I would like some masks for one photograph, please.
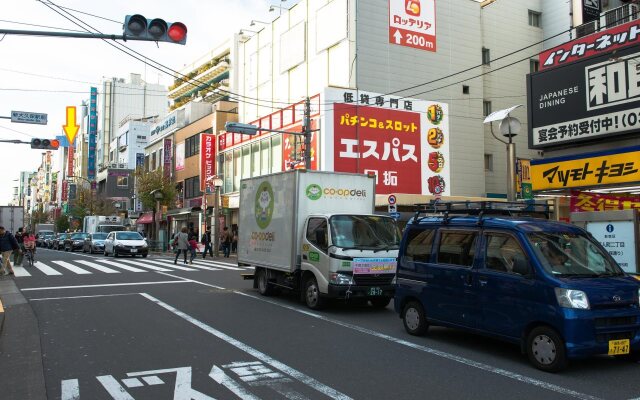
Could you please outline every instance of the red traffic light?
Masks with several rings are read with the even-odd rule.
[[[171,24],[168,30],[168,35],[171,40],[178,43],[182,42],[186,39],[187,31],[187,27],[183,23],[178,22]]]
[[[35,138],[33,139],[32,139],[30,144],[32,149],[57,150],[58,149],[60,144],[59,140],[53,139],[43,139]]]
[[[58,149],[58,148],[60,144],[59,140],[55,139],[50,141],[50,146],[56,149]]]

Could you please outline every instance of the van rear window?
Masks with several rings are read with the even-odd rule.
[[[454,231],[442,231],[439,245],[437,263],[450,264],[470,267],[473,263],[478,233],[474,232]]]

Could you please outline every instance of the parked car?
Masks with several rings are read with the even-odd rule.
[[[110,232],[104,242],[104,255],[107,256],[112,253],[115,258],[121,255],[130,255],[133,257],[140,254],[143,258],[148,256],[148,246],[146,241],[138,232],[122,231],[116,231],[114,232]]]
[[[94,233],[90,234],[85,238],[82,250],[83,250],[83,254],[84,253],[88,252],[92,254],[95,252],[100,253],[104,253],[104,243],[106,238],[108,234],[106,233]]]
[[[62,234],[58,234],[58,235],[54,241],[53,248],[56,250],[60,250],[64,249],[64,242],[68,236],[70,234],[64,233],[60,233]]]
[[[46,243],[47,239],[55,235],[53,231],[41,231],[37,233],[36,246],[39,247],[46,247]]]
[[[45,240],[45,247],[49,249],[53,249],[53,244],[57,237],[57,234],[52,234],[54,235],[48,236]]]
[[[403,320],[406,331],[413,335],[423,335],[431,325],[459,328],[494,337],[519,345],[534,366],[542,370],[554,372],[566,367],[568,360],[600,354],[625,357],[636,360],[640,359],[640,282],[624,272],[604,248],[588,233],[575,225],[536,218],[481,215],[473,216],[467,210],[465,215],[422,216],[418,214],[408,223],[400,248],[394,306]]]
[[[83,247],[85,238],[90,234],[82,232],[77,232],[68,235],[64,241],[64,250],[73,252],[73,251],[82,249]]]

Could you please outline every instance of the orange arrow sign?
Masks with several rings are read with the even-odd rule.
[[[73,145],[76,135],[79,129],[79,127],[76,122],[76,106],[66,106],[66,125],[63,125],[63,129],[68,139],[70,144]]]

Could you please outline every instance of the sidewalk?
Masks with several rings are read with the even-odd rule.
[[[1,277],[0,282],[0,309],[4,308],[4,312],[0,312],[2,321],[0,328],[0,384],[3,400],[35,400],[46,399],[46,394],[39,329],[37,320],[33,310],[10,277]],[[17,381],[21,385],[16,385]]]

